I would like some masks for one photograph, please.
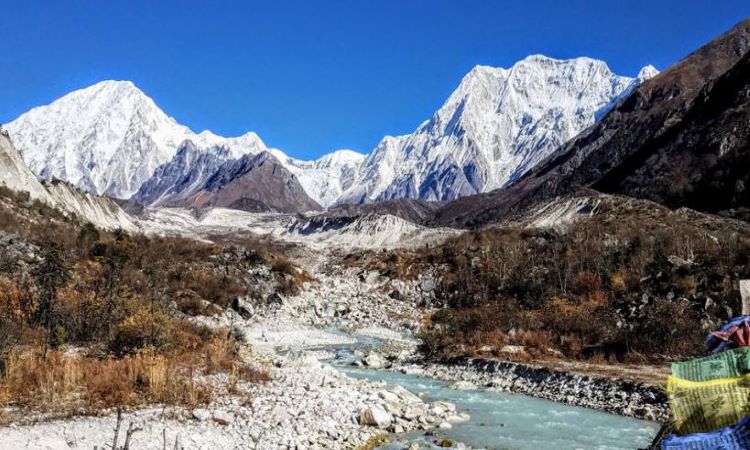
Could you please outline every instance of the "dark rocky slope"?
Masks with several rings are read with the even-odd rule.
[[[170,206],[207,207],[224,207],[255,212],[271,212],[298,213],[323,209],[307,195],[295,176],[282,166],[280,162],[268,152],[263,152],[257,155],[246,155],[239,159],[228,161],[220,166],[212,176],[198,189],[194,190],[181,201],[176,204],[170,202]]]
[[[154,173],[138,190],[133,199],[142,204],[157,206],[161,205],[178,204],[184,200],[186,196],[190,194],[191,190],[201,186],[211,175],[215,173],[226,159],[228,151],[221,147],[216,147],[208,151],[199,150],[192,141],[187,140],[181,144],[172,160],[158,167]]]
[[[392,215],[413,223],[420,224],[428,223],[439,208],[445,204],[442,202],[434,202],[404,198],[375,203],[363,204],[350,204],[333,207],[326,212],[320,215],[325,218],[355,218],[371,214],[378,215]]]

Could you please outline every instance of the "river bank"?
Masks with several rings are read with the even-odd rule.
[[[429,279],[398,285],[399,295],[393,295],[393,283],[378,274],[346,271],[331,275],[316,273],[316,279],[298,294],[252,310],[250,318],[230,309],[219,316],[195,318],[198,323],[219,327],[233,327],[241,332],[252,352],[247,355],[248,362],[268,369],[272,380],[260,385],[238,383],[233,392],[220,392],[210,404],[196,409],[153,407],[123,414],[123,428],[132,422],[140,430],[132,436],[131,449],[158,449],[178,447],[189,449],[357,449],[378,436],[390,433],[394,439],[390,448],[416,448],[412,444],[435,442],[424,433],[439,435],[480,425],[467,412],[446,399],[457,395],[460,401],[464,391],[448,390],[443,384],[422,393],[422,387],[438,380],[462,381],[473,390],[469,397],[480,400],[509,415],[497,423],[511,423],[516,410],[539,404],[526,396],[494,397],[499,392],[514,392],[554,400],[541,404],[535,420],[545,422],[544,411],[557,410],[556,426],[569,427],[569,443],[586,430],[580,420],[601,424],[601,430],[580,442],[604,442],[620,435],[613,430],[650,434],[650,427],[588,410],[570,410],[566,403],[649,419],[662,418],[657,407],[651,408],[651,391],[622,382],[598,380],[575,374],[544,374],[543,370],[465,361],[421,365],[410,362],[418,341],[410,337],[424,310],[417,304],[431,288]],[[0,428],[0,448],[77,449],[111,446],[117,416],[111,411],[98,417],[81,417]],[[412,392],[387,381],[394,375],[377,371],[374,376],[362,377],[336,365],[336,347],[355,346],[364,343],[357,353],[366,360],[369,346],[380,356],[370,357],[369,366],[421,376],[411,381]],[[500,435],[518,438],[524,427],[502,431]],[[599,448],[630,448],[605,446]]]
[[[454,358],[437,363],[421,364],[398,364],[391,369],[404,373],[450,381],[459,389],[480,388],[495,392],[515,393],[603,411],[614,414],[650,421],[663,422],[669,420],[669,412],[666,402],[666,396],[660,388],[647,384],[612,378],[603,378],[572,372],[566,372],[551,370],[545,367],[512,362],[467,358]]]

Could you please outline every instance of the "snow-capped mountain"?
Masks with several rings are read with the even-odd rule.
[[[651,66],[644,68],[636,79],[615,75],[604,62],[586,58],[556,60],[535,54],[506,69],[478,66],[469,72],[441,108],[411,135],[384,138],[367,157],[351,150],[338,150],[314,161],[295,160],[278,149],[269,148],[254,132],[229,139],[207,131],[196,133],[172,119],[130,81],[105,81],[69,94],[46,106],[34,108],[6,126],[28,166],[42,179],[59,178],[90,192],[126,199],[134,196],[143,203],[158,205],[163,194],[173,196],[201,185],[221,163],[268,151],[292,174],[312,200],[323,206],[347,203],[363,203],[403,197],[430,200],[446,200],[498,188],[514,180],[566,141],[591,124],[637,84],[657,73]],[[192,148],[178,152],[187,145]]]
[[[291,173],[295,175],[308,194],[320,204],[327,207],[331,205],[340,197],[343,192],[351,187],[354,182],[357,170],[366,157],[365,155],[352,150],[337,150],[313,161],[304,161],[288,157],[274,148],[271,152]]]
[[[255,133],[250,132],[238,137],[225,138],[208,131],[195,133],[166,114],[146,95],[130,81],[103,81],[92,86],[70,93],[48,105],[35,108],[4,126],[22,153],[26,163],[41,179],[55,178],[65,180],[87,191],[126,199],[132,197],[160,166],[173,160],[181,144],[188,139],[198,151],[212,153],[216,147],[223,147],[222,152],[214,155],[224,161],[270,150]],[[316,161],[307,162],[290,158],[279,150],[273,149],[273,153],[292,172],[300,175],[300,182],[313,199],[325,203],[324,198],[334,199],[343,189],[338,182],[338,177],[351,173],[350,165],[356,162],[359,154],[350,151],[338,152]],[[310,174],[301,175],[303,169]]]
[[[144,95],[131,82],[105,81],[88,88],[72,92],[47,106],[34,108],[6,126],[29,167],[42,179],[57,178],[70,182],[87,191],[123,198],[129,198],[153,172],[157,166],[170,159],[179,144],[190,134],[190,130],[180,125],[161,111],[150,98]]]
[[[154,172],[158,166],[171,160],[182,142],[189,139],[202,148],[222,145],[228,149],[227,155],[237,158],[248,153],[256,154],[268,148],[254,132],[233,138],[225,138],[206,131],[196,134],[167,115],[144,93],[129,81],[103,81],[90,87],[72,92],[48,105],[35,108],[5,126],[31,170],[43,179],[56,178],[67,181],[89,192],[120,198],[130,198]]]
[[[636,79],[615,75],[604,62],[588,58],[558,60],[534,54],[515,64],[509,69],[479,66],[471,70],[439,110],[410,135],[385,137],[361,165],[351,187],[342,194],[336,203],[364,203],[404,197],[428,200],[446,200],[499,188],[516,179],[562,144],[587,127],[642,81],[654,75],[657,70],[650,66],[643,68]]]

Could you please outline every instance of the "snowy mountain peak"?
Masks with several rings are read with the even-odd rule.
[[[654,77],[654,76],[658,75],[659,71],[652,65],[647,65],[642,68],[637,75],[637,79],[643,81],[647,80]]]
[[[48,105],[35,108],[5,126],[20,149],[28,166],[43,179],[62,179],[90,192],[121,198],[130,198],[154,173],[159,166],[171,160],[182,142],[188,140],[199,150],[208,151],[219,146],[226,148],[227,157],[238,158],[246,154],[256,154],[266,150],[266,145],[257,134],[250,132],[238,137],[224,138],[207,130],[196,134],[163,112],[154,101],[129,81],[106,80],[68,94]]]
[[[189,129],[177,123],[158,108],[155,103],[132,83],[127,81],[103,81],[92,86],[72,92],[46,106],[34,108],[6,126],[32,171],[44,179],[56,178],[68,181],[88,191],[124,198],[130,197],[159,164],[170,158],[179,144],[192,134]]]
[[[371,202],[403,197],[430,200],[447,200],[498,188],[519,177],[563,143],[594,122],[600,113],[636,84],[638,80],[614,74],[604,62],[587,57],[560,60],[541,55],[531,55],[507,68],[476,66],[464,76],[456,89],[436,113],[409,135],[384,138],[362,164],[350,189],[343,193],[337,204]],[[642,72],[648,77],[650,69]]]
[[[315,161],[315,166],[322,168],[334,167],[339,166],[353,164],[358,164],[365,159],[366,155],[349,149],[342,149],[340,150],[336,150],[321,157]]]

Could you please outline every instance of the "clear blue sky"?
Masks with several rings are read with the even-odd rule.
[[[423,120],[429,118],[473,65],[507,66],[529,54],[540,53],[560,58],[586,55],[605,60],[616,73],[633,76],[642,65],[652,64],[661,70],[750,14],[749,0],[675,1],[475,1],[471,0],[289,1],[37,1],[0,0],[0,122],[8,121],[34,106],[47,103],[70,91],[106,79],[131,79],[168,113],[197,132],[206,128],[223,135],[237,135],[254,130],[269,144],[298,157],[311,158],[340,147],[368,151],[385,135],[409,133]]]

